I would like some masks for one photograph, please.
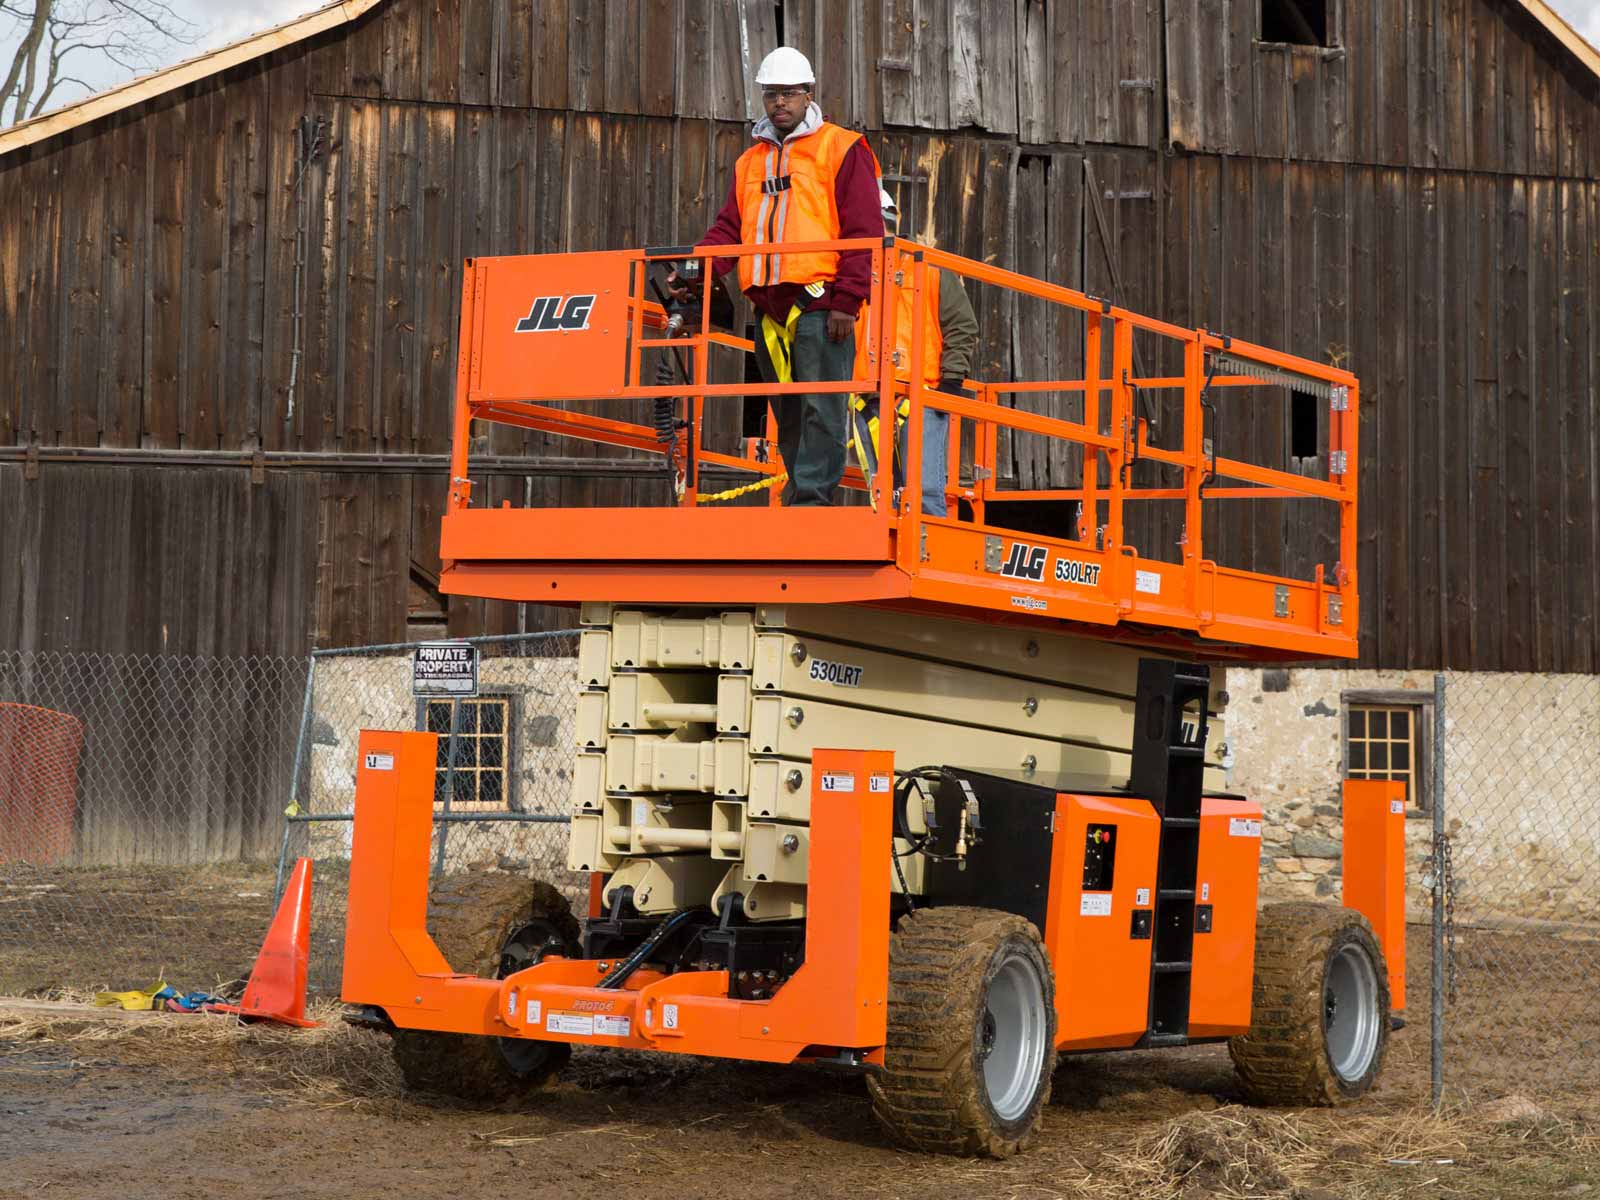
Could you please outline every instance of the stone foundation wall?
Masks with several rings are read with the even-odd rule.
[[[358,737],[362,729],[418,730],[418,705],[411,693],[411,656],[401,654],[323,658],[316,663],[309,757],[309,785],[301,803],[308,811],[320,814],[345,813],[353,810]],[[512,696],[511,810],[524,813],[567,814],[572,771],[576,751],[573,722],[578,692],[575,658],[485,657],[480,662],[480,692]],[[566,824],[477,822],[452,824],[447,839],[446,870],[456,870],[475,865],[522,869],[542,866],[564,872],[568,831]],[[320,859],[349,857],[349,823],[314,823],[308,829],[313,855]]]
[[[1454,851],[1458,919],[1600,920],[1600,677],[1452,672],[1446,676],[1445,815]],[[1230,786],[1260,802],[1264,810],[1262,898],[1339,897],[1341,886],[1341,773],[1345,694],[1352,691],[1406,692],[1431,703],[1433,673],[1293,669],[1275,672],[1235,669],[1228,671]],[[1431,909],[1431,894],[1421,885],[1431,846],[1431,813],[1412,799],[1407,820],[1408,913],[1422,920]]]

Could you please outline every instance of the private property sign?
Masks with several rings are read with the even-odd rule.
[[[470,697],[478,694],[478,647],[464,642],[426,642],[415,646],[413,657],[413,697]]]

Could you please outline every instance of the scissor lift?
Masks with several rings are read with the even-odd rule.
[[[1381,1064],[1401,947],[1394,936],[1399,807],[1364,822],[1362,911],[1310,909],[1256,913],[1262,809],[1226,790],[1226,694],[1206,663],[1354,657],[1359,614],[1355,579],[1357,382],[1350,373],[1201,330],[1181,329],[1067,289],[893,238],[790,247],[868,252],[873,296],[858,331],[868,348],[861,377],[834,383],[750,384],[742,365],[753,343],[712,324],[709,294],[686,320],[649,297],[664,263],[764,253],[757,245],[477,259],[466,269],[450,488],[441,541],[445,592],[576,607],[581,623],[569,867],[590,884],[583,929],[548,886],[506,907],[494,876],[442,882],[468,888],[425,921],[436,751],[432,734],[364,733],[361,747],[344,993],[394,1032],[397,1059],[414,1085],[500,1099],[544,1082],[577,1044],[828,1065],[868,1073],[877,1114],[898,1138],[920,1148],[1008,1155],[1036,1130],[1056,1053],[1229,1041],[1248,1094],[1272,1102],[1332,1102],[1364,1093]],[[970,379],[962,396],[922,384],[926,278],[933,268],[1081,322],[1081,374],[1055,379]],[[656,505],[579,509],[476,506],[469,446],[478,421],[577,438],[663,459]],[[907,401],[897,487],[895,421],[881,422],[875,458],[859,453],[836,508],[781,506],[772,425],[731,453],[716,406],[804,391],[876,395],[885,414]],[[1294,579],[1221,565],[1207,554],[1207,505],[1287,501],[1333,506],[1337,561]],[[1327,404],[1327,479],[1227,457],[1215,445],[1216,414],[1265,386],[1319,397]],[[1074,486],[1019,491],[998,472],[1006,438],[1045,438],[1059,463],[1081,463]],[[949,414],[948,518],[922,515],[920,449],[928,412]],[[1138,504],[1175,506],[1178,547],[1139,546]],[[1080,420],[1043,416],[1017,406],[1040,394],[1072,397]],[[1048,505],[1046,533],[1008,517],[1019,504]],[[1305,992],[1307,957],[1322,961],[1322,985]],[[1168,418],[1158,438],[1147,415],[1154,396]],[[642,401],[656,408],[652,423],[624,419]],[[909,289],[910,339],[894,327]],[[712,475],[747,483],[707,493]]]

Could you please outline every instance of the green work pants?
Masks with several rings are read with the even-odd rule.
[[[785,506],[831,506],[845,466],[847,396],[846,392],[772,396],[772,406],[778,429],[778,448],[789,477],[781,496]],[[797,320],[791,355],[793,382],[845,381],[852,377],[855,357],[854,334],[837,344],[826,340],[827,309],[803,312]],[[756,340],[761,376],[768,382],[778,382],[759,333]]]

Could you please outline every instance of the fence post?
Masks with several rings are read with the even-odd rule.
[[[1432,917],[1430,1058],[1431,1062],[1431,1099],[1435,1109],[1441,1104],[1443,1089],[1444,991],[1445,983],[1444,942],[1445,867],[1444,844],[1446,685],[1443,672],[1434,675],[1434,722],[1432,750]]]
[[[442,812],[447,819],[450,813],[453,796],[456,766],[456,754],[460,707],[460,698],[451,698],[451,721],[447,746],[447,764]],[[437,855],[434,873],[435,881],[444,875],[449,825],[450,821],[436,822],[437,838]]]
[[[291,775],[291,791],[285,815],[284,828],[277,867],[273,905],[275,911],[283,893],[285,868],[291,832],[297,823],[294,818],[299,814],[300,780],[313,704],[313,691],[317,660],[314,652],[308,656],[308,669]]]

